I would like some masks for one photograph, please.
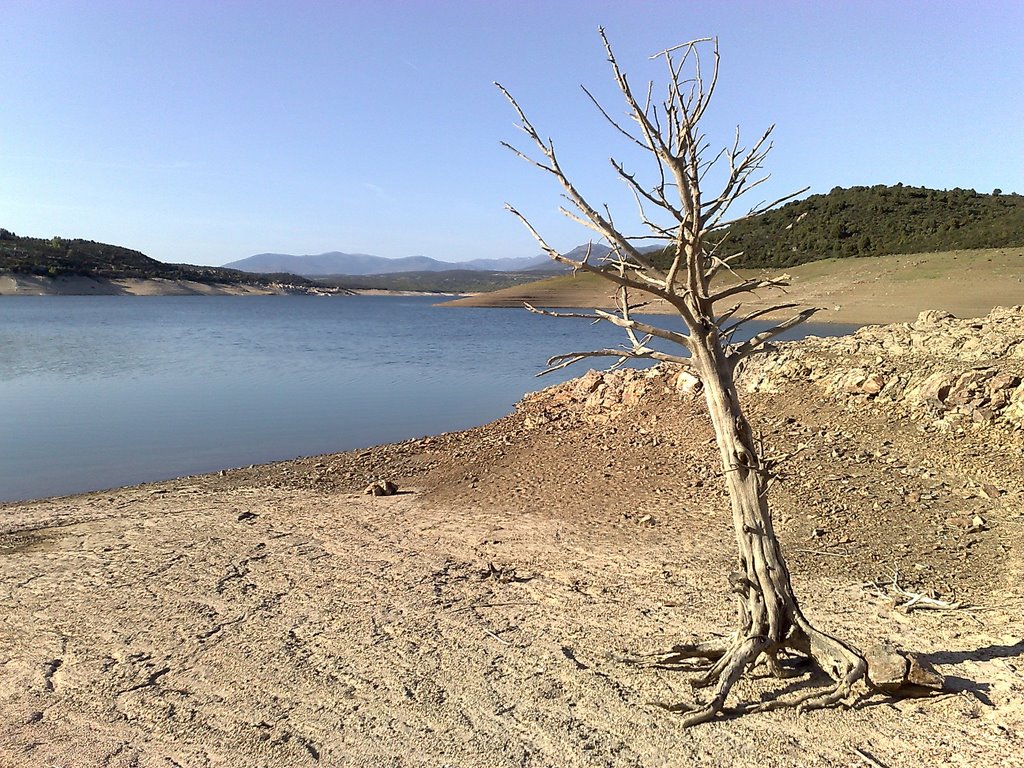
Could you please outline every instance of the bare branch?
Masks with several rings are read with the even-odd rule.
[[[630,330],[636,330],[654,337],[667,340],[689,349],[690,345],[689,338],[685,335],[655,326],[628,317],[622,317],[600,310],[595,310],[595,314],[601,319],[619,327]]]
[[[689,358],[672,355],[645,348],[634,350],[622,348],[623,349],[602,349],[590,351],[568,353],[554,356],[547,361],[548,367],[536,375],[542,376],[569,366],[586,359],[598,357],[614,357],[624,361],[631,359],[646,359],[672,363],[690,369],[692,364]]]
[[[500,145],[508,149],[521,159],[540,169],[554,174],[555,173],[554,169],[549,166],[539,162],[524,153],[508,142],[502,141],[501,140]]]
[[[702,43],[715,41],[715,38],[709,37],[705,37],[696,39],[670,47],[649,56],[650,61],[661,57],[665,57],[674,52],[683,49],[691,50],[696,46]]]
[[[795,198],[808,191],[811,187],[806,187],[802,189],[775,199],[770,202],[764,202],[752,208],[744,215],[728,220],[720,220],[707,224],[705,228],[707,232],[725,228],[737,223],[748,219],[766,212],[785,202]],[[723,212],[728,211],[727,207]]]
[[[504,207],[523,223],[550,258],[579,270],[599,275],[617,284],[643,291],[669,302],[683,316],[689,327],[691,321],[696,323],[690,311],[677,295],[672,294],[654,284],[641,279],[635,279],[618,273],[613,269],[595,266],[585,261],[577,261],[563,255],[549,245],[523,215],[508,203]],[[642,273],[638,273],[637,277],[642,278],[646,277]],[[631,246],[630,251],[636,251]]]
[[[716,324],[720,327],[733,315],[742,307],[742,303],[736,303],[728,309],[716,319]]]
[[[713,221],[739,197],[753,185],[747,184],[747,180],[761,165],[771,148],[770,143],[766,148],[762,149],[774,130],[773,124],[762,135],[752,148],[747,152],[745,157],[737,162],[739,155],[742,151],[739,147],[739,132],[737,128],[732,150],[727,155],[729,160],[730,172],[724,188],[717,197],[704,206],[703,215],[706,221]]]
[[[707,253],[707,259],[711,262],[711,266],[705,270],[705,279],[709,284],[723,268],[734,276],[740,282],[742,279],[739,274],[730,266],[730,262],[744,255],[744,251],[740,251],[723,258],[718,257],[715,252],[722,243],[725,242],[725,237],[715,244],[711,251]]]
[[[760,289],[769,288],[781,288],[789,286],[790,275],[786,274],[774,278],[749,279],[727,287],[708,297],[709,303],[713,304],[724,299],[744,293],[749,293]]]
[[[528,302],[524,302],[524,307],[531,313],[557,318],[563,318],[584,319],[591,320],[593,324],[600,322],[604,319],[595,314],[566,312],[557,312],[536,307]]]
[[[782,333],[804,322],[822,308],[812,307],[803,310],[787,320],[754,336],[749,340],[733,348],[729,355],[729,359],[736,362],[754,353],[764,346],[768,341]]]
[[[775,305],[749,313],[727,327],[722,327],[722,319],[718,320],[719,327],[722,328],[721,335],[725,338],[729,338],[743,325],[760,317],[782,310],[795,308],[800,305],[793,303],[784,303]]]
[[[517,155],[539,168],[553,174],[561,185],[567,197],[577,209],[581,211],[586,220],[579,218],[574,219],[598,232],[611,243],[618,246],[639,262],[653,269],[653,265],[614,227],[613,223],[594,209],[578,191],[561,169],[551,140],[543,141],[512,95],[500,83],[494,82],[495,85],[512,105],[521,121],[521,126],[548,161],[547,165],[533,159],[506,143],[502,143]]]
[[[643,149],[647,149],[647,145],[621,126],[616,120],[611,117],[600,103],[586,87],[581,85],[582,89],[587,96],[604,117],[615,129],[632,142]]]
[[[633,191],[646,199],[653,204],[664,209],[678,221],[684,219],[684,214],[670,203],[664,194],[664,183],[654,188],[658,194],[650,193],[636,180],[635,175],[626,172],[621,164],[613,158],[609,160],[613,167],[622,179],[626,181]]]

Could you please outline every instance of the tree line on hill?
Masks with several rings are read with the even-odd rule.
[[[307,287],[317,285],[312,281],[292,274],[256,274],[225,268],[164,263],[127,248],[80,239],[69,239],[57,236],[49,239],[22,237],[6,229],[0,229],[0,271],[49,277],[76,276],[103,279],[117,279],[132,278],[178,280],[208,283],[260,285],[283,284]]]
[[[897,184],[835,188],[827,194],[813,195],[732,225],[724,233],[726,237],[719,249],[720,256],[743,252],[733,265],[745,267],[788,267],[819,259],[1020,246],[1024,245],[1024,195],[1004,194],[998,189],[987,195],[971,189],[936,190]]]

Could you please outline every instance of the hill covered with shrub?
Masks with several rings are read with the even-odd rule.
[[[813,195],[732,225],[720,250],[721,255],[744,252],[735,264],[746,267],[786,267],[820,259],[1024,246],[1024,195],[1002,194],[998,189],[987,195],[970,189],[937,190],[898,184],[867,187],[835,188],[827,194]]]
[[[19,236],[5,229],[0,229],[0,271],[49,277],[76,276],[104,279],[119,279],[130,278],[180,280],[207,283],[266,285],[277,283],[300,286],[314,286],[313,281],[290,274],[258,274],[223,268],[163,263],[131,249],[87,240],[56,237],[45,239]]]

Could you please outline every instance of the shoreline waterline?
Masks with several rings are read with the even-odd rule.
[[[44,297],[31,302],[0,302],[0,396],[8,406],[0,441],[0,500],[8,502],[64,496],[311,456],[332,454],[480,426],[509,414],[523,395],[583,374],[595,361],[537,379],[547,357],[574,348],[600,348],[621,343],[618,329],[552,320],[519,310],[468,309],[454,313],[433,306],[434,298],[362,296],[323,302],[307,296],[229,298],[153,297],[140,301],[130,297]],[[842,335],[855,327],[815,324],[804,327],[799,335]]]

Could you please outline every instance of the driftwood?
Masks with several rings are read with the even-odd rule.
[[[876,597],[889,600],[895,608],[908,613],[914,610],[934,610],[938,611],[971,610],[972,606],[967,605],[959,601],[945,600],[936,595],[910,591],[899,585],[899,570],[895,570],[890,580],[879,579],[862,585],[862,590]]]
[[[717,40],[695,40],[654,55],[667,67],[667,93],[660,103],[653,101],[653,83],[638,97],[616,58],[603,30],[599,30],[616,83],[626,105],[631,127],[619,123],[587,92],[604,117],[653,163],[652,184],[645,183],[614,158],[611,166],[634,195],[645,234],[629,237],[614,223],[610,212],[588,201],[564,172],[551,139],[543,139],[510,92],[496,84],[511,104],[536,155],[532,155],[503,142],[513,153],[555,178],[570,206],[560,211],[608,243],[611,251],[595,263],[589,252],[579,260],[562,255],[547,243],[521,212],[507,205],[554,261],[600,277],[616,286],[617,312],[561,313],[529,308],[542,314],[610,323],[624,330],[627,341],[621,347],[564,353],[549,359],[547,373],[590,357],[613,358],[618,365],[635,358],[662,361],[684,367],[700,379],[715,432],[730,500],[738,551],[738,568],[729,581],[739,607],[736,630],[722,642],[674,647],[666,657],[680,661],[701,658],[710,664],[693,686],[712,689],[708,701],[691,706],[673,705],[686,726],[707,721],[721,712],[731,688],[744,672],[761,660],[780,677],[784,672],[779,656],[797,654],[810,660],[835,679],[832,687],[786,700],[771,701],[748,709],[798,705],[806,709],[829,706],[847,697],[866,673],[867,664],[858,650],[813,626],[799,608],[766,499],[775,464],[763,459],[739,402],[734,377],[742,360],[764,351],[772,339],[809,318],[816,310],[808,307],[741,342],[740,333],[767,310],[738,315],[743,297],[757,291],[783,288],[789,276],[741,278],[729,266],[739,254],[728,254],[723,228],[736,221],[765,211],[805,190],[759,205],[737,217],[728,213],[737,199],[768,180],[761,170],[772,144],[770,127],[748,148],[742,147],[738,131],[731,145],[711,157],[700,124],[714,93],[720,67]],[[686,333],[676,333],[634,317],[636,293],[667,302],[685,323]],[[664,259],[635,246],[647,240],[665,245]],[[702,185],[707,177],[723,179],[716,194],[708,195]],[[794,308],[792,304],[780,302],[769,311]],[[710,52],[714,64],[709,68],[701,60]],[[668,353],[654,342],[674,348]]]

